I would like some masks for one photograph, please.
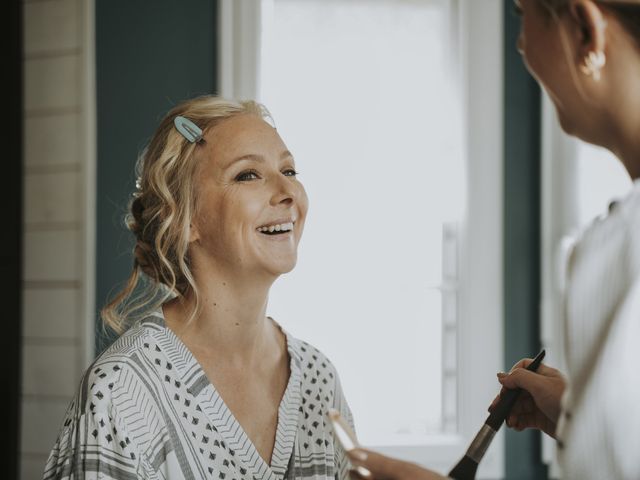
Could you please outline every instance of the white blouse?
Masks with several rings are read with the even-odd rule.
[[[312,346],[285,333],[290,360],[290,377],[279,408],[275,445],[270,463],[263,460],[189,350],[165,325],[159,310],[130,329],[97,359],[84,376],[76,397],[70,404],[57,440],[46,464],[44,479],[249,479],[270,480],[293,479],[347,479],[349,464],[344,452],[335,441],[326,414],[329,408],[337,408],[352,425],[352,415],[343,395],[336,369],[325,356]]]
[[[585,232],[570,256],[567,279],[565,336],[569,386],[563,398],[563,410],[557,430],[559,457],[565,479],[640,479],[640,235],[640,182],[636,182],[633,190],[628,197],[614,205],[607,216],[596,220]]]

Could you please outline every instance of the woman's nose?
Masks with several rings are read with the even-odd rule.
[[[295,200],[295,195],[292,183],[290,179],[281,174],[273,181],[274,189],[272,194],[270,203],[274,206],[281,204],[287,205],[292,204]]]

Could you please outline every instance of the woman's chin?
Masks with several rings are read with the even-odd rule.
[[[280,275],[286,274],[290,272],[294,269],[296,265],[295,261],[291,262],[290,262],[285,265],[281,265],[278,270]]]
[[[292,271],[295,267],[297,262],[297,258],[292,258],[288,259],[278,259],[277,261],[273,261],[268,264],[264,266],[266,271],[273,276],[277,277],[288,273]]]

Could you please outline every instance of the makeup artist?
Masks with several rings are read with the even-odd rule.
[[[585,141],[608,149],[615,154],[635,183],[632,193],[612,207],[606,218],[595,220],[583,234],[570,255],[567,267],[567,289],[565,301],[565,317],[567,377],[543,364],[536,374],[523,369],[531,360],[522,360],[507,374],[497,374],[504,388],[520,388],[524,390],[507,421],[508,426],[517,430],[535,427],[556,439],[564,479],[640,479],[640,386],[637,357],[640,346],[640,0],[519,0],[515,6],[522,16],[521,32],[517,46],[527,67],[554,103],[560,123],[564,131]],[[351,452],[352,463],[367,467],[377,479],[433,480],[445,478],[416,466],[363,450]]]

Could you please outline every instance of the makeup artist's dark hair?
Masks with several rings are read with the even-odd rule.
[[[619,22],[624,26],[627,31],[635,40],[640,49],[640,0],[593,0],[598,4],[615,15]],[[539,0],[543,6],[552,11],[559,14],[568,7],[569,0]]]

